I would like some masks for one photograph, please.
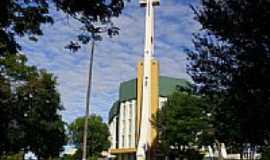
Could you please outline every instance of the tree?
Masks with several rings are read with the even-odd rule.
[[[199,152],[200,146],[211,144],[211,129],[210,116],[207,111],[208,105],[204,99],[198,96],[191,93],[179,91],[168,97],[168,100],[164,106],[158,111],[157,116],[154,124],[157,128],[158,132],[159,147],[163,153],[167,156],[172,155],[181,159],[188,158],[186,159],[198,160],[204,158]]]
[[[218,139],[224,142],[237,145],[241,148],[247,144],[251,144],[252,148],[269,144],[270,140],[270,127],[268,123],[270,120],[269,116],[270,112],[270,84],[268,83],[270,80],[270,29],[270,21],[266,18],[270,16],[269,7],[270,9],[270,1],[266,0],[255,1],[247,0],[225,0],[221,1],[215,0],[202,0],[202,6],[198,8],[193,7],[195,13],[195,17],[202,26],[202,31],[194,35],[194,43],[195,49],[188,51],[190,63],[188,67],[189,74],[198,85],[199,92],[210,96],[214,102],[213,115],[216,120],[215,126]]]
[[[10,114],[11,110],[11,108],[5,106],[9,106],[10,104],[11,90],[9,82],[4,78],[5,77],[0,76],[0,131],[1,129],[0,136],[0,155],[10,151],[10,150],[17,151],[19,150],[19,148],[17,144],[16,137],[12,136],[12,132],[13,134],[16,130],[10,124],[12,120],[12,118]]]
[[[56,5],[58,9],[63,11],[69,15],[79,20],[84,26],[82,29],[82,33],[79,34],[79,38],[82,42],[86,42],[87,36],[82,36],[91,31],[93,22],[100,21],[104,24],[108,23],[112,24],[111,19],[113,17],[118,17],[122,10],[124,6],[123,0],[112,0],[108,1],[100,0],[61,0],[53,0],[50,4],[49,1],[39,0],[31,1],[9,0],[2,0],[0,3],[0,51],[1,55],[8,52],[13,54],[17,53],[17,49],[20,49],[20,45],[15,41],[15,36],[19,36],[21,37],[27,35],[30,40],[37,41],[39,36],[43,35],[41,25],[48,23],[53,24],[53,18],[49,13],[49,5],[54,4]],[[108,34],[112,36],[114,28],[108,30]]]
[[[263,151],[262,156],[262,160],[269,160],[270,158],[270,147],[268,146],[264,148]]]
[[[107,26],[105,31],[111,36],[118,33],[118,28],[113,26],[111,18],[119,16],[124,6],[124,0],[112,0],[108,1],[100,0],[78,0],[74,1],[66,0],[54,0],[49,3],[49,1],[39,0],[30,1],[28,0],[20,1],[22,0],[2,0],[0,3],[0,68],[1,74],[7,75],[6,71],[11,71],[15,68],[10,68],[9,64],[17,64],[21,59],[24,63],[27,59],[22,55],[17,53],[21,48],[14,37],[21,37],[26,36],[33,41],[37,41],[39,37],[43,35],[41,27],[42,24],[53,24],[54,21],[50,14],[50,5],[56,5],[58,9],[78,20],[82,23],[83,27],[80,28],[82,32],[78,34],[78,40],[84,44],[86,44],[93,38],[92,33],[95,33],[94,38],[101,39],[101,35],[98,34],[103,32],[99,28],[95,28],[95,23],[99,23],[103,26]],[[71,44],[68,48],[73,49],[80,46],[75,42],[73,40]],[[8,58],[9,63],[8,65],[3,61]]]
[[[40,71],[37,76],[33,76],[27,83],[17,88],[17,107],[19,114],[18,119],[18,124],[22,126],[22,130],[24,133],[23,138],[24,144],[23,144],[25,151],[31,151],[35,153],[39,159],[46,159],[56,157],[58,157],[60,152],[62,151],[62,147],[66,144],[65,125],[59,112],[64,109],[60,102],[60,95],[56,88],[56,79],[53,75],[48,73],[44,71]]]
[[[53,23],[53,19],[47,14],[49,13],[48,6],[49,5],[47,1],[38,0],[34,1],[30,1],[8,0],[4,0],[0,2],[0,40],[0,51],[1,55],[6,54],[17,54],[17,49],[21,49],[15,39],[15,35],[19,36],[23,36],[28,35],[31,40],[37,40],[37,36],[43,35],[41,28],[41,24],[48,23]]]
[[[88,118],[89,121],[88,126],[89,135],[88,133],[88,141],[87,145],[88,157],[96,157],[100,156],[101,152],[106,150],[110,147],[110,143],[109,139],[110,133],[108,127],[106,123],[102,122],[102,118],[99,116],[93,115]],[[80,147],[76,154],[79,158],[81,155],[80,153],[82,150],[83,134],[85,117],[80,117],[70,124],[69,129],[70,137],[73,143],[77,144]]]
[[[12,72],[5,72],[7,73],[11,73],[1,78],[0,92],[1,96],[0,107],[1,121],[0,125],[1,131],[0,145],[1,149],[0,156],[6,156],[10,154],[15,154],[22,150],[26,151],[30,150],[41,158],[39,159],[58,156],[61,149],[65,142],[65,134],[64,123],[59,113],[63,108],[60,103],[60,96],[56,88],[56,80],[54,76],[44,71],[40,71],[33,67],[28,67],[22,61],[20,65],[9,63],[14,61],[6,61]]]
[[[1,83],[0,90],[0,121],[1,136],[0,141],[0,156],[3,154],[8,154],[11,152],[16,152],[22,148],[22,144],[18,143],[23,141],[16,139],[21,137],[25,134],[17,123],[23,117],[17,114],[18,110],[20,110],[17,105],[16,99],[18,95],[14,92],[18,87],[23,88],[27,88],[24,84],[28,84],[33,82],[33,75],[38,77],[39,71],[33,66],[27,66],[26,63],[27,60],[25,56],[19,53],[21,46],[17,43],[16,38],[27,36],[31,41],[37,41],[39,37],[43,35],[42,29],[41,28],[42,24],[53,24],[54,20],[50,13],[50,5],[56,5],[58,9],[63,11],[68,15],[79,20],[83,24],[82,31],[78,36],[78,40],[84,44],[88,43],[88,32],[93,33],[93,25],[95,22],[99,22],[104,25],[109,24],[106,31],[111,36],[118,32],[118,28],[114,27],[111,18],[119,16],[124,6],[123,0],[113,0],[109,1],[99,0],[90,1],[80,0],[73,1],[67,0],[55,0],[51,1],[37,0],[32,1],[26,0],[1,0],[0,3],[0,79]],[[95,29],[97,34],[95,37],[100,38],[102,37],[97,33],[101,33],[100,31]],[[28,106],[20,106],[24,109]]]
[[[23,85],[31,76],[37,72],[36,68],[26,65],[27,58],[18,52],[21,48],[19,44],[16,41],[15,36],[20,37],[27,35],[32,40],[37,40],[38,36],[42,36],[41,24],[49,23],[53,23],[52,18],[48,14],[48,5],[47,1],[38,1],[40,0],[32,1],[6,0],[1,0],[0,5],[0,78],[1,83],[0,94],[1,92],[0,113],[1,118],[0,125],[1,132],[0,145],[0,156],[18,152],[23,148],[23,142],[24,132],[21,124],[18,124],[19,118],[22,116],[18,115],[20,109],[16,104],[16,92],[14,92],[18,86]]]
[[[18,124],[19,112],[20,108],[16,105],[17,101],[17,95],[15,91],[18,86],[23,85],[28,78],[36,74],[37,72],[35,67],[26,66],[26,57],[20,54],[16,54],[14,55],[9,55],[5,57],[0,57],[0,69],[1,73],[0,78],[1,83],[0,86],[0,127],[1,131],[0,146],[0,155],[6,155],[10,153],[17,153],[21,149],[23,144],[22,140],[23,136],[21,125]]]
[[[94,54],[95,42],[102,40],[102,34],[107,33],[111,37],[115,36],[115,35],[119,34],[119,28],[114,26],[111,20],[112,17],[118,17],[120,14],[124,6],[123,0],[113,0],[109,1],[99,0],[92,1],[94,0],[58,0],[57,6],[77,20],[83,24],[81,28],[82,33],[78,35],[78,41],[71,41],[69,45],[65,47],[74,52],[81,48],[81,44],[87,45],[91,41],[91,49],[89,71],[89,77],[87,90],[86,103],[86,117],[88,117],[89,116],[89,112],[92,83],[92,75]],[[87,151],[87,134],[88,118],[85,119],[84,130],[84,135],[82,153],[83,154],[82,159],[84,159],[88,156],[86,155]]]

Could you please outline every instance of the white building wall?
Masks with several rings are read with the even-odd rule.
[[[119,148],[124,148],[124,138],[123,140],[125,126],[124,125],[124,120],[125,122],[124,115],[124,105],[125,107],[124,103],[120,103],[120,108],[119,123]]]
[[[114,148],[113,145],[114,141],[113,136],[113,128],[114,130],[113,126],[112,121],[109,125],[109,130],[111,135],[110,138],[111,144],[112,144],[110,148]]]
[[[133,100],[132,103],[132,111],[130,116],[131,116],[132,123],[130,124],[132,125],[131,128],[131,146],[129,147],[134,148],[135,148],[135,136],[136,132],[135,134],[136,128],[136,106],[137,108],[136,104],[136,100]]]
[[[124,138],[125,136],[124,143],[125,141],[124,146],[124,148],[129,148],[128,145],[128,137],[129,133],[128,135],[129,129],[129,123],[128,125],[129,119],[129,113],[128,115],[129,111],[129,106],[130,102],[128,101],[126,101],[124,107],[125,105],[124,110],[124,115],[125,113],[124,118],[125,118],[124,125],[125,126],[124,133]]]
[[[159,109],[160,109],[164,106],[167,101],[167,97],[159,97]]]
[[[135,144],[136,118],[136,101],[135,99],[133,100],[122,102],[120,103],[119,120],[119,133],[118,137],[119,143],[119,148],[135,148]],[[111,129],[111,133],[114,133],[113,140],[113,146],[117,147],[116,146],[116,119],[115,117],[115,124],[114,122],[112,123],[114,124],[109,127],[115,128],[115,130]],[[160,97],[159,100],[159,107],[160,109],[164,105],[167,100],[167,98],[165,97]]]
[[[110,124],[109,123],[109,128],[111,135],[110,139],[111,141],[111,145],[112,143],[111,148],[116,148],[116,128],[117,130],[116,126],[117,120],[116,121],[117,117],[114,117]]]
[[[117,123],[117,117],[118,116],[114,117],[112,124],[112,128],[113,126],[112,130],[111,134],[112,132],[112,142],[113,140],[112,147],[115,148],[116,148],[116,138],[117,134],[116,136],[116,131],[117,127],[116,129]]]
[[[131,101],[127,101],[120,103],[120,107],[119,124],[119,148],[135,148],[135,140],[136,114],[136,100],[129,100]]]

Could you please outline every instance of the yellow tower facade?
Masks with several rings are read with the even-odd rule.
[[[138,63],[137,72],[137,98],[136,117],[136,146],[138,145],[138,141],[140,136],[140,130],[142,123],[143,123],[141,118],[144,113],[142,112],[143,90],[143,83],[144,83],[143,79],[144,75],[143,76],[144,66],[143,60]],[[151,90],[151,104],[150,113],[153,117],[157,112],[159,107],[159,63],[156,59],[152,59],[151,64]],[[151,124],[150,129],[150,139],[148,140],[150,143],[150,152],[156,145],[157,130]],[[152,119],[148,120],[151,121],[151,120]]]

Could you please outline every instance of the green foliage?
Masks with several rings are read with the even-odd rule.
[[[270,25],[269,16],[270,0],[253,1],[249,0],[224,0],[220,1],[214,0],[201,0],[202,4],[201,8],[193,8],[197,19],[200,23],[202,27],[202,31],[194,36],[194,43],[195,49],[192,51],[188,51],[190,63],[188,69],[189,73],[193,79],[198,85],[198,90],[202,93],[208,95],[213,103],[212,109],[214,118],[216,123],[214,124],[217,139],[228,144],[236,146],[243,146],[244,144],[259,145],[264,145],[269,143],[270,131],[270,127],[268,123],[270,120],[270,99],[270,82]]]
[[[89,117],[88,133],[87,142],[87,155],[90,157],[99,157],[102,151],[106,151],[110,146],[111,145],[109,139],[110,133],[107,124],[102,122],[102,118],[99,116],[93,115]],[[73,142],[73,143],[78,144],[78,146],[82,147],[83,137],[84,123],[85,119],[84,117],[80,117],[75,120],[69,127],[70,137]],[[81,148],[77,151],[76,155],[80,158],[82,148]]]
[[[22,139],[24,134],[22,131],[21,125],[18,124],[20,108],[16,105],[17,101],[17,97],[16,88],[23,85],[27,80],[31,76],[37,75],[37,71],[34,67],[30,67],[26,66],[26,59],[23,55],[19,54],[10,55],[4,56],[0,58],[0,69],[1,73],[0,78],[1,83],[0,86],[0,127],[1,131],[0,135],[0,155],[4,154],[8,154],[10,152],[16,153],[21,149],[23,144]]]
[[[60,104],[60,96],[56,88],[56,80],[54,76],[44,71],[35,71],[35,74],[26,73],[32,76],[27,76],[27,79],[12,81],[17,83],[17,86],[11,86],[8,79],[1,78],[0,93],[1,93],[0,102],[0,112],[1,120],[0,127],[1,131],[0,144],[1,150],[0,155],[7,155],[11,153],[16,153],[22,150],[30,150],[32,151],[41,158],[45,158],[58,156],[59,153],[65,143],[65,132],[64,123],[58,112],[64,109]]]
[[[8,155],[3,157],[0,157],[0,160],[23,160],[24,158],[23,159],[23,155],[20,151],[20,153],[12,155]]]
[[[43,33],[41,29],[41,24],[49,23],[53,23],[53,19],[48,15],[49,10],[48,9],[48,2],[41,0],[31,1],[9,0],[1,0],[0,5],[0,55],[1,55],[7,52],[10,53],[17,53],[17,49],[20,49],[20,46],[16,42],[14,37],[15,35],[19,36],[23,36],[27,35],[32,40],[36,40],[37,36],[41,36]]]
[[[64,156],[58,159],[59,160],[76,160],[75,156],[73,155],[62,155]]]
[[[201,159],[198,157],[202,157],[198,151],[200,146],[210,144],[213,142],[211,138],[211,131],[210,116],[207,111],[208,105],[204,99],[200,97],[187,92],[175,92],[172,96],[168,97],[168,101],[166,103],[158,113],[154,124],[157,128],[159,133],[158,139],[160,143],[159,145],[162,152],[166,155],[174,155],[175,157],[192,159],[197,156],[197,159]]]
[[[1,0],[0,3],[0,131],[0,156],[16,153],[22,149],[30,149],[36,153],[40,158],[54,157],[58,154],[64,142],[64,125],[58,112],[63,109],[60,103],[60,99],[59,94],[55,88],[56,84],[56,79],[50,74],[43,71],[39,71],[35,66],[30,66],[26,65],[28,59],[22,54],[17,52],[22,48],[15,39],[26,36],[33,41],[37,41],[39,37],[43,35],[41,27],[44,24],[53,24],[53,17],[51,17],[49,5],[56,5],[58,9],[78,20],[83,24],[82,31],[78,36],[78,40],[84,44],[88,43],[93,33],[100,39],[101,37],[99,28],[93,28],[96,22],[100,22],[102,26],[106,26],[106,32],[110,37],[118,33],[118,28],[113,26],[111,19],[113,17],[118,17],[124,6],[123,0],[113,0],[109,1],[99,0],[78,0],[74,1],[66,0],[55,0],[51,1],[41,0]]]
[[[263,149],[262,158],[261,160],[269,160],[270,158],[270,147],[268,146]]]
[[[34,76],[38,77],[38,73],[37,68],[25,65],[27,60],[25,56],[17,52],[20,47],[15,40],[15,36],[21,37],[27,35],[32,40],[36,40],[37,37],[42,35],[41,24],[49,23],[53,23],[52,18],[48,14],[48,5],[47,1],[38,1],[40,0],[32,1],[6,0],[1,0],[0,5],[0,82],[0,122],[0,156],[18,152],[26,145],[24,139],[26,132],[31,132],[34,130],[24,130],[23,127],[22,121],[27,121],[22,115],[25,113],[22,107],[17,106],[18,102],[18,96],[16,91],[17,87],[21,87]]]
[[[9,105],[10,101],[9,101],[11,94],[11,90],[9,81],[7,81],[4,77],[0,76],[0,123],[0,131],[1,129],[0,136],[0,154],[6,150],[8,150],[7,145],[8,147],[10,143],[12,143],[10,139],[11,138],[8,133],[9,123],[7,123],[11,120],[10,113],[10,108],[5,106]],[[14,145],[15,147],[15,144]]]
[[[99,157],[97,156],[93,156],[89,158],[87,159],[89,160],[98,160]]]
[[[65,124],[59,114],[59,112],[63,110],[63,107],[60,103],[60,96],[56,88],[56,79],[53,75],[48,73],[42,70],[37,77],[33,77],[22,86],[18,87],[17,92],[17,106],[20,110],[19,121],[22,125],[23,130],[25,133],[23,139],[25,143],[25,147],[36,154],[40,158],[57,157],[62,150],[62,146],[66,143],[65,130]]]
[[[50,11],[49,5],[54,4],[56,5],[58,9],[63,11],[68,15],[78,20],[83,24],[82,31],[78,36],[78,40],[84,44],[88,43],[90,39],[94,37],[89,36],[88,32],[93,33],[94,29],[97,34],[99,28],[95,27],[94,23],[98,22],[102,25],[108,24],[106,31],[110,37],[118,33],[118,28],[113,26],[111,19],[113,17],[118,17],[120,14],[124,6],[124,0],[112,0],[108,1],[100,0],[54,0],[49,3],[49,1],[39,0],[32,1],[26,0],[27,1],[15,0],[1,0],[0,5],[0,55],[7,52],[12,53],[17,53],[17,49],[20,49],[20,45],[15,41],[15,35],[22,37],[23,36],[28,36],[30,40],[37,41],[39,37],[43,35],[41,27],[42,24],[53,24],[54,20],[49,13]],[[100,34],[98,38],[101,38]]]
[[[27,59],[24,55],[17,53],[16,54],[7,52],[0,55],[0,82],[0,127],[1,131],[0,136],[0,156],[3,155],[13,154],[23,149],[30,149],[38,155],[42,157],[44,153],[49,156],[56,156],[65,142],[64,125],[59,113],[63,108],[60,104],[60,96],[56,88],[56,80],[54,76],[46,72],[37,70],[35,66],[26,66]]]

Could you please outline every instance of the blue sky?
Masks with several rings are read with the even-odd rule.
[[[61,113],[65,121],[70,122],[79,116],[83,116],[85,111],[85,100],[90,47],[85,46],[79,52],[74,54],[63,48],[71,40],[75,39],[76,33],[78,33],[80,24],[70,18],[64,17],[62,13],[56,11],[52,13],[55,18],[55,25],[43,25],[44,35],[36,42],[32,42],[24,38],[19,40],[23,48],[22,52],[28,56],[29,63],[46,69],[56,75],[58,79],[58,89],[61,94],[62,103],[66,110]],[[96,49],[93,76],[93,85],[91,101],[91,113],[100,114],[106,122],[108,116],[108,112],[113,102],[117,100],[118,96],[119,83],[136,77],[136,65],[138,61],[143,56],[144,44],[144,9],[139,7],[137,0],[132,0],[127,5],[120,17],[114,20],[115,24],[120,27],[120,35],[112,39],[106,38],[101,42],[98,43]],[[190,79],[186,73],[186,56],[183,50],[186,48],[192,48],[192,33],[197,32],[200,28],[199,24],[193,20],[193,13],[188,4],[195,4],[198,0],[161,0],[161,6],[156,9],[156,24],[155,55],[160,62],[161,75]]]

